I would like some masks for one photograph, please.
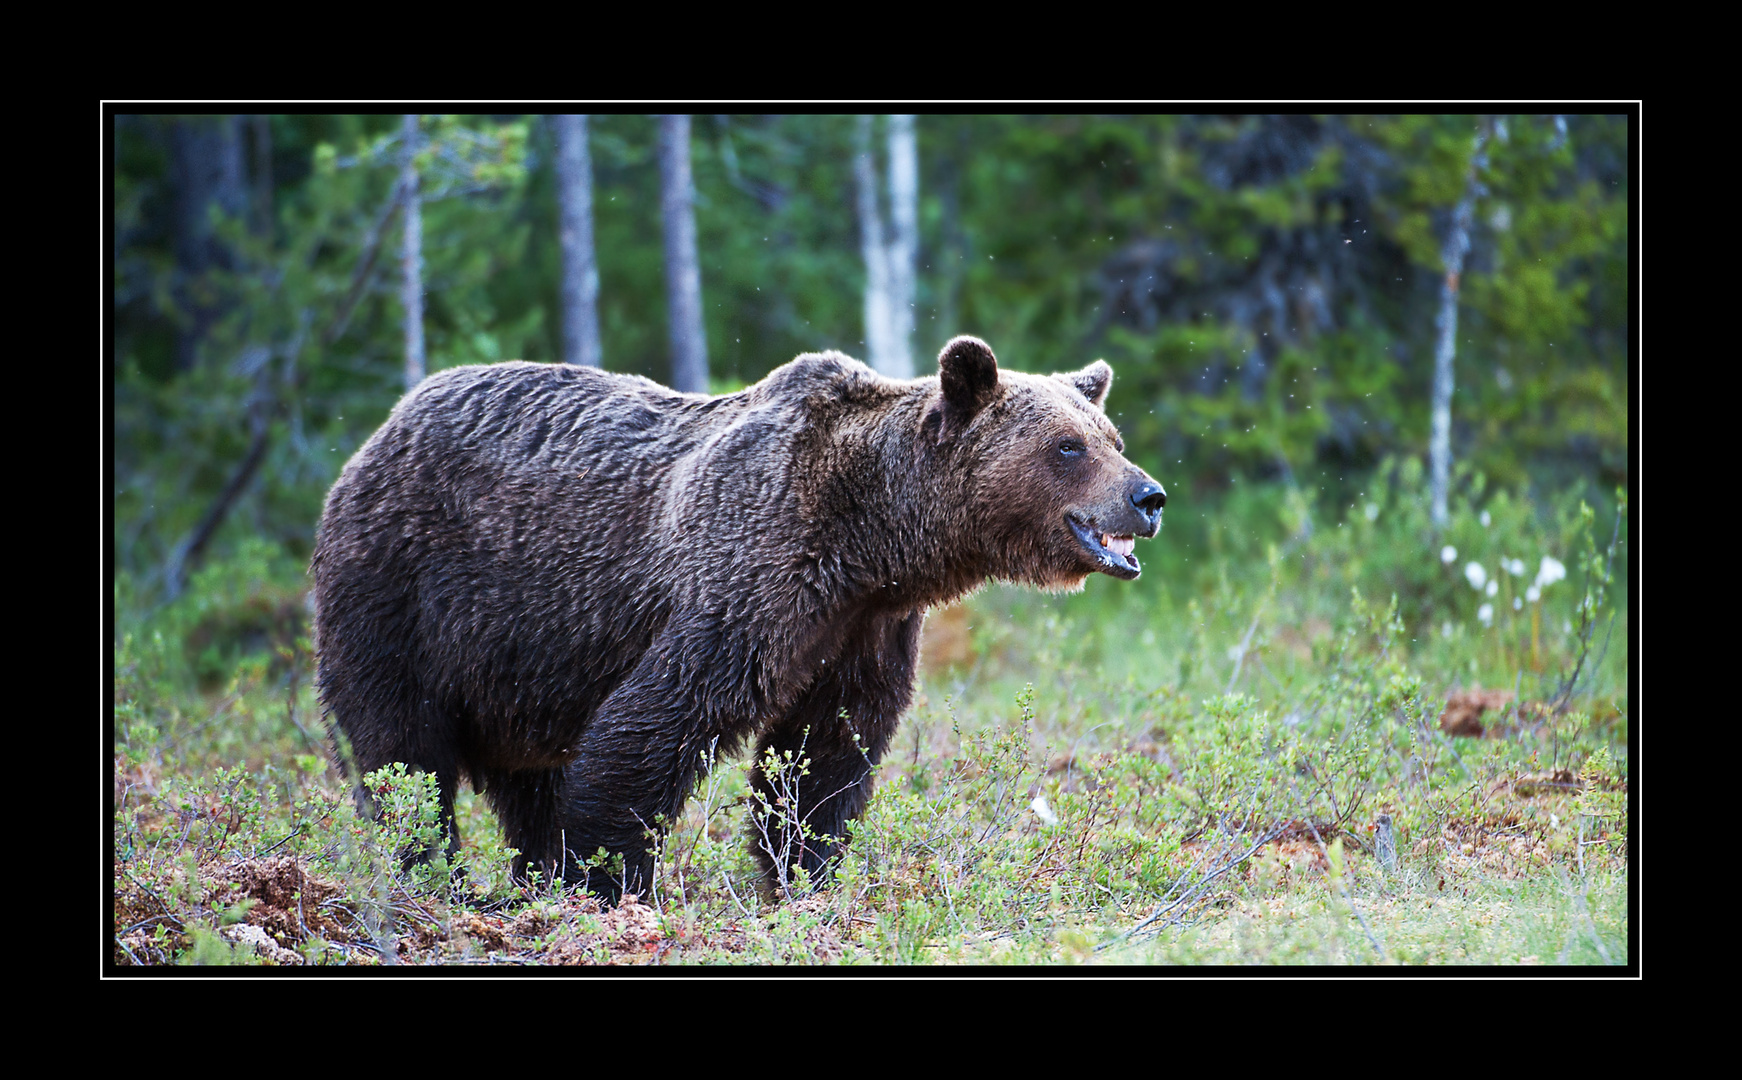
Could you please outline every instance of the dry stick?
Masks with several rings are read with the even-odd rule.
[[[1100,951],[1126,940],[1143,930],[1175,908],[1200,895],[1207,884],[1247,859],[1253,854],[1283,832],[1281,828],[1273,828],[1260,835],[1259,839],[1239,856],[1229,860],[1206,876],[1173,902],[1157,909],[1149,916],[1115,939],[1097,946],[1095,951]]]
[[[1382,962],[1387,958],[1385,952],[1373,934],[1364,916],[1341,883],[1340,873],[1334,880],[1339,894],[1359,921],[1370,944]],[[1328,850],[1309,815],[1303,819],[1325,859],[1329,869],[1331,862]],[[1297,803],[1299,797],[1296,789]]]
[[[299,824],[293,831],[284,838],[270,847],[262,851],[257,851],[253,858],[263,858],[279,848],[299,834],[303,830],[304,826]]]
[[[376,262],[385,232],[403,202],[404,184],[397,183],[385,204],[365,234],[364,247],[345,297],[322,337],[323,345],[331,346],[343,335],[354,312],[364,293],[367,280]]]
[[[178,928],[183,928],[183,924],[175,916],[168,914],[159,914],[144,919],[118,932],[117,937],[123,937],[158,922],[167,920],[176,923]]]
[[[1284,830],[1280,827],[1276,827],[1261,835],[1258,841],[1242,855],[1225,863],[1219,868],[1190,887],[1176,900],[1164,908],[1160,908],[1120,937],[1097,947],[1097,951],[1129,938],[1180,904],[1193,900],[1202,895],[1205,886],[1230,868],[1241,863]],[[1209,859],[1211,853],[1206,853],[1173,880],[1167,888],[1168,893],[1179,887]],[[1256,798],[1257,790],[1256,784],[1251,798]],[[1247,817],[1248,824],[1254,815],[1250,812]],[[1194,835],[1202,832],[1201,827]]]
[[[1261,603],[1241,643],[1239,655],[1237,659],[1225,693],[1232,693],[1237,681],[1252,638],[1259,623],[1265,604]]]
[[[118,934],[114,939],[116,944],[126,955],[129,961],[132,966],[144,966],[122,940]]]

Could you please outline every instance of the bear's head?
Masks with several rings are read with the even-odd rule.
[[[1055,590],[1080,590],[1089,573],[1100,572],[1125,580],[1137,579],[1141,569],[1133,551],[1136,537],[1153,537],[1159,532],[1166,495],[1162,485],[1123,457],[1124,443],[1102,409],[1113,377],[1110,366],[1099,360],[1076,372],[1039,376],[1000,370],[991,349],[977,337],[959,336],[940,352],[940,393],[922,428],[944,450],[965,482],[970,528],[993,576]]]

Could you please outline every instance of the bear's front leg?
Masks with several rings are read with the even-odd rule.
[[[578,757],[566,768],[561,826],[566,858],[565,878],[613,904],[626,892],[646,897],[656,872],[651,849],[679,815],[703,767],[702,753],[723,733],[710,720],[717,696],[702,683],[698,669],[677,659],[681,652],[664,636],[651,647],[625,682],[606,700],[580,742]],[[622,867],[586,865],[602,849],[609,857],[622,856]]]
[[[765,888],[785,896],[792,885],[794,867],[803,868],[813,885],[822,882],[832,858],[846,840],[847,825],[862,813],[871,795],[872,771],[881,759],[911,698],[922,614],[872,619],[849,638],[840,656],[819,668],[815,682],[797,706],[769,727],[757,746],[752,782],[754,795],[750,843],[763,872]]]

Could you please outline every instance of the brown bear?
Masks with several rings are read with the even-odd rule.
[[[1134,538],[1158,533],[1164,488],[1122,456],[1123,443],[1102,408],[1113,374],[1105,361],[1052,377],[1001,371],[986,343],[964,335],[943,348],[938,376],[894,381],[839,353],[804,354],[743,391],[715,397],[677,393],[645,379],[574,366],[515,362],[447,369],[418,385],[348,463],[327,498],[313,557],[319,692],[332,731],[344,733],[361,773],[398,761],[437,776],[452,851],[454,790],[462,775],[489,799],[518,855],[516,876],[533,863],[611,898],[651,883],[648,832],[674,820],[708,762],[745,744],[811,759],[796,802],[760,822],[754,847],[771,881],[795,864],[819,875],[869,798],[870,778],[912,696],[924,613],[996,579],[1056,590],[1078,589],[1091,572],[1137,579]],[[623,856],[621,877],[589,876],[583,861],[600,850]],[[772,801],[772,780],[758,769],[753,784]]]

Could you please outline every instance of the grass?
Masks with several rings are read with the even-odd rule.
[[[1418,473],[1404,462],[1347,508],[1320,508],[1309,532],[1303,501],[1283,489],[1243,490],[1197,521],[1172,519],[1134,585],[1096,577],[1080,595],[1047,596],[994,586],[930,619],[925,684],[879,770],[876,793],[831,881],[758,896],[745,840],[751,815],[745,762],[721,762],[668,833],[653,892],[610,911],[565,888],[510,883],[509,852],[483,799],[461,792],[462,866],[402,870],[396,853],[435,825],[427,777],[375,775],[380,820],[361,821],[322,748],[303,619],[301,568],[258,543],[204,569],[177,602],[153,610],[116,580],[113,960],[118,966],[179,964],[1452,965],[1629,965],[1629,705],[1624,537],[1570,499],[1545,508],[1474,484],[1444,531],[1427,525]],[[1449,734],[1440,723],[1446,700],[1480,686],[1516,695],[1483,714],[1483,737]],[[1526,602],[1526,581],[1504,565],[1546,555],[1565,562],[1569,575]],[[1464,567],[1475,560],[1496,589],[1473,589]]]

